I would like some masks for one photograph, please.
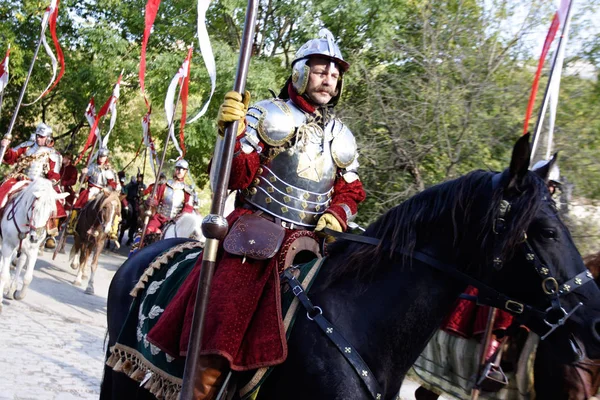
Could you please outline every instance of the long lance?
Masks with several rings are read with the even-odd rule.
[[[203,219],[202,230],[206,238],[196,299],[188,349],[184,371],[181,395],[181,400],[189,400],[194,398],[194,391],[202,386],[197,369],[201,348],[203,330],[211,283],[215,268],[219,243],[225,236],[228,230],[228,223],[223,216],[223,212],[227,194],[227,188],[231,172],[231,167],[237,133],[238,120],[226,126],[222,146],[216,146],[213,161],[217,162],[216,167],[217,172],[210,214]],[[243,36],[233,90],[239,93],[244,93],[252,49],[257,10],[259,0],[248,0]]]
[[[35,62],[47,27],[47,22],[42,25],[41,33],[30,65],[29,70],[24,83],[21,89],[20,94],[17,101],[15,110],[12,116],[7,133],[4,135],[4,139],[12,140],[12,131],[14,127],[16,120],[28,83],[30,79]],[[0,150],[0,165],[2,164],[6,147],[2,147]]]
[[[548,81],[546,86],[542,104],[542,106],[539,111],[533,135],[531,157],[531,161],[533,161],[536,151],[541,132],[543,119],[547,109],[549,101],[549,94],[553,77],[556,69],[556,65],[558,58],[558,54],[563,44],[563,40],[568,33],[570,26],[570,19],[572,7],[574,0],[571,0],[568,7],[564,25],[556,50],[556,57],[554,57],[550,71]],[[562,73],[558,70],[558,74]]]
[[[168,146],[170,139],[170,134],[172,127],[175,122],[175,114],[178,104],[180,100],[182,88],[180,86],[179,90],[177,100],[174,107],[171,122],[168,127],[167,132],[167,136],[163,148],[163,150],[159,166],[156,174],[151,196],[149,197],[150,201],[155,198],[159,181],[160,175],[163,168]],[[144,224],[138,247],[138,249],[142,249],[143,245],[146,235],[146,231],[150,218],[152,215],[152,207],[150,207],[145,211]]]
[[[55,260],[56,257],[61,248],[65,244],[67,234],[66,234],[71,216],[74,210],[74,206],[77,202],[80,195],[80,189],[84,182],[85,178],[87,174],[82,173],[75,189],[74,200],[70,210],[69,211],[62,229],[60,232],[59,238],[52,256],[52,260]],[[96,137],[91,151],[88,157],[86,165],[86,169],[89,169],[90,164],[92,160],[92,156],[100,139]]]

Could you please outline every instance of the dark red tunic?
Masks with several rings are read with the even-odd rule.
[[[208,306],[203,338],[203,354],[218,354],[228,358],[233,370],[245,370],[280,364],[287,356],[287,347],[281,314],[278,266],[279,254],[269,260],[260,261],[248,259],[243,263],[242,257],[225,253],[221,248],[218,259]],[[202,258],[201,256],[187,279],[148,335],[148,340],[172,356],[187,354],[187,350]],[[347,224],[346,213],[340,204],[345,204],[356,214],[357,204],[365,199],[365,193],[359,179],[349,184],[338,174],[331,206],[327,211],[335,215],[345,229]],[[259,153],[253,152],[247,154],[240,151],[241,145],[237,140],[229,185],[229,189],[244,189],[251,184],[260,165]],[[242,215],[255,212],[245,208],[237,208],[227,217],[230,227]],[[268,154],[268,147],[263,143],[263,154]],[[286,239],[295,231],[287,230]]]

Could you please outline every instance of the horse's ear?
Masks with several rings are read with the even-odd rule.
[[[507,189],[515,188],[527,173],[529,168],[531,152],[531,148],[529,142],[530,134],[528,133],[518,139],[513,149],[509,170],[509,179]]]
[[[550,172],[557,161],[557,157],[558,153],[557,151],[551,158],[549,161],[545,162],[544,161],[544,165],[538,168],[533,167],[533,172],[534,172],[539,176],[547,183],[548,181]]]

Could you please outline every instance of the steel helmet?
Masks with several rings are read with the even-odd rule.
[[[342,77],[349,67],[349,63],[345,61],[338,46],[335,42],[332,33],[326,29],[321,29],[319,33],[320,39],[312,39],[307,42],[298,49],[292,62],[292,74],[291,79],[293,86],[299,95],[304,94],[308,83],[308,79],[310,68],[307,64],[308,60],[313,57],[317,57],[329,59],[336,63],[340,71],[340,77],[338,85],[338,93],[336,100],[341,94],[343,81]]]
[[[98,153],[98,157],[106,156],[107,157],[109,156],[109,152],[108,148],[104,147],[103,147],[99,149]]]
[[[189,168],[189,164],[186,160],[182,159],[179,159],[175,164],[175,168],[180,168],[188,170]]]
[[[553,163],[547,173],[546,180],[549,182],[553,182],[561,185],[560,176],[560,170],[557,164]],[[541,170],[546,167],[553,160],[551,159],[549,160],[541,160],[535,163],[532,169],[532,171],[536,172]]]
[[[52,135],[52,128],[46,124],[44,123],[39,123],[36,128],[35,135],[38,136],[44,137],[48,137]]]

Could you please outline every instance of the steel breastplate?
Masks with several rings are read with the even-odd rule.
[[[88,171],[88,183],[97,187],[104,188],[108,185],[107,172],[108,170],[104,169],[97,164],[93,164]]]
[[[34,180],[35,178],[44,177],[49,170],[49,161],[50,155],[49,148],[45,147],[40,147],[36,144],[25,151],[24,155],[27,157],[32,157],[32,160],[25,170],[25,175],[27,175],[29,179]]]
[[[185,195],[185,183],[176,181],[168,180],[166,185],[162,200],[158,208],[158,212],[168,218],[173,218],[179,214],[183,208]]]
[[[260,167],[252,185],[241,193],[246,201],[267,212],[289,222],[308,227],[315,227],[318,219],[329,205],[331,200],[337,167],[334,162],[331,152],[331,137],[322,138],[325,134],[317,124],[306,124],[298,128],[297,136],[294,144],[275,155],[271,160]]]

